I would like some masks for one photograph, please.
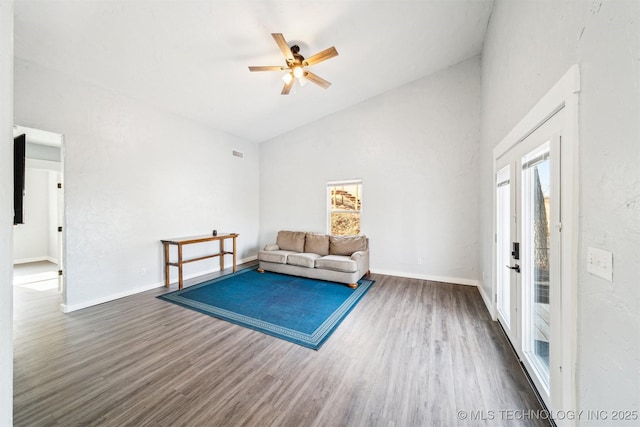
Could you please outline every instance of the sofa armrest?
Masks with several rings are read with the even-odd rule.
[[[367,248],[366,250],[354,252],[351,256],[351,259],[355,261],[358,265],[358,269],[362,274],[366,274],[369,270],[369,251]]]
[[[265,251],[275,251],[280,249],[278,245],[276,244],[267,244],[264,248]]]

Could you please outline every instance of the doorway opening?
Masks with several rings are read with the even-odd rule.
[[[13,236],[13,261],[14,267],[13,284],[16,290],[15,294],[25,298],[40,292],[58,293],[63,304],[65,299],[64,266],[64,203],[63,180],[63,136],[56,133],[15,125],[13,132],[15,138],[25,134],[26,138],[23,203],[24,209],[23,223],[14,225]],[[15,298],[18,304],[20,298]],[[19,303],[15,308],[19,310]]]

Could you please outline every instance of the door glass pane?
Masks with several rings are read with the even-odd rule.
[[[523,226],[527,249],[527,261],[522,263],[527,266],[523,274],[523,286],[526,293],[529,317],[527,324],[528,330],[526,334],[529,340],[527,348],[534,364],[538,366],[545,382],[548,384],[550,328],[549,270],[550,250],[550,164],[548,146],[546,144],[546,151],[534,153],[529,160],[523,159],[524,188],[523,189],[524,205]]]
[[[510,233],[511,223],[511,197],[510,193],[511,189],[509,178],[510,168],[505,166],[498,174],[498,181],[496,203],[497,201],[496,212],[497,223],[496,226],[496,257],[497,263],[496,267],[497,285],[497,308],[508,329],[512,328],[510,316],[511,306],[510,302],[511,294],[511,271],[505,267],[511,263],[510,242],[512,241]]]

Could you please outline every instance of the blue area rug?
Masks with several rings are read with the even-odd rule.
[[[267,272],[261,274],[253,269],[244,270],[178,291],[159,296],[159,298],[202,313],[218,318],[316,350],[320,347],[373,284],[372,280],[360,279],[358,288],[352,289],[343,284]]]

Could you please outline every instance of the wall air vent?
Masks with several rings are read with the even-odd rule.
[[[244,157],[244,153],[236,150],[233,150],[232,153],[233,156],[238,158],[242,158]]]

